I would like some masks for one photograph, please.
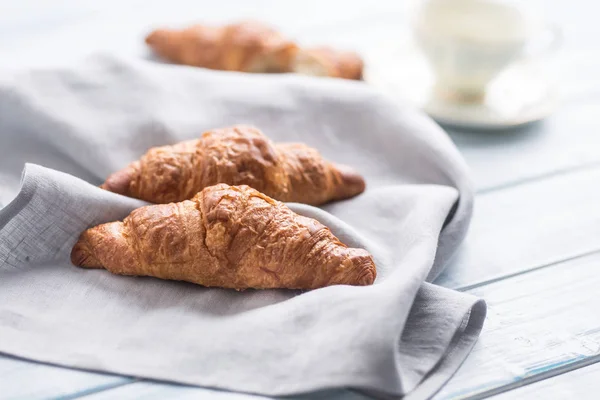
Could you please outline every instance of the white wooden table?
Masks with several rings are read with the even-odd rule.
[[[589,1],[562,1],[544,2],[549,18],[563,24],[566,39],[560,57],[563,102],[559,111],[545,121],[512,131],[490,133],[453,130],[449,132],[471,167],[478,190],[474,220],[466,242],[438,283],[485,298],[490,308],[482,336],[462,368],[436,398],[481,398],[496,395],[498,399],[565,398],[596,398],[600,387],[600,350],[600,322],[598,290],[600,282],[600,73],[598,6]],[[404,34],[407,7],[398,1],[253,1],[115,1],[66,0],[50,2],[30,0],[19,2],[0,2],[0,67],[51,63],[55,60],[76,59],[87,53],[100,50],[143,55],[142,35],[155,24],[180,24],[200,20],[222,21],[248,16],[273,22],[305,43],[324,42],[364,50],[377,43]],[[131,378],[55,367],[0,355],[0,399],[71,399],[84,397],[92,399],[197,398],[209,393],[216,398],[250,399],[255,397],[152,382]],[[362,395],[347,390],[301,397],[318,399],[337,398],[366,399]]]

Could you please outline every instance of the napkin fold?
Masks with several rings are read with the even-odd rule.
[[[465,164],[447,136],[437,125],[411,108],[392,103],[361,83],[287,75],[267,76],[212,71],[103,56],[66,68],[2,74],[0,78],[0,203],[6,204],[0,213],[0,351],[22,357],[68,366],[216,388],[276,396],[349,386],[376,396],[426,398],[435,393],[460,365],[478,337],[485,315],[485,304],[477,298],[427,283],[438,275],[466,233],[472,209],[472,192]],[[245,291],[240,292],[148,278],[115,276],[104,270],[80,269],[69,264],[69,253],[79,234],[88,227],[122,218],[145,202],[104,191],[96,187],[107,175],[142,155],[149,147],[198,137],[204,130],[238,123],[255,124],[275,141],[301,141],[319,149],[328,159],[353,166],[363,173],[369,185],[365,194],[319,208],[291,203],[293,211],[320,220],[349,246],[365,248],[373,254],[379,274],[373,287],[334,286],[303,293],[286,290]]]

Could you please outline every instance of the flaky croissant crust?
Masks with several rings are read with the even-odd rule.
[[[238,23],[221,26],[213,26],[197,24],[181,30],[161,29],[151,32],[146,38],[146,43],[161,57],[172,62],[187,65],[213,69],[246,72],[288,72],[291,65],[291,60],[296,51],[296,45],[270,26],[254,21],[243,21]]]
[[[269,196],[281,201],[319,205],[332,201],[346,199],[362,193],[365,188],[365,181],[356,171],[347,166],[334,164],[322,158],[317,150],[300,143],[290,143],[274,144],[257,128],[240,125],[205,132],[200,139],[182,142],[174,145],[152,148],[139,160],[110,176],[101,187],[113,192],[155,203],[167,203],[189,199],[204,188],[220,183],[250,186]]]
[[[356,53],[345,51],[338,51],[328,47],[301,48],[268,25],[255,21],[243,21],[222,26],[214,26],[198,24],[181,30],[173,29],[159,29],[152,32],[146,37],[146,42],[156,54],[165,59],[175,63],[212,69],[244,72],[273,73],[293,72],[302,74],[361,80],[363,71],[363,61]]]
[[[252,288],[272,288],[313,289],[336,284],[369,285],[373,283],[376,275],[375,265],[369,253],[362,249],[349,248],[338,240],[329,229],[313,219],[295,214],[285,205],[247,186],[231,186],[221,184],[204,189],[190,200],[177,203],[147,206],[135,210],[122,222],[112,222],[86,230],[73,248],[71,258],[74,265],[90,268],[104,268],[116,274],[150,276],[163,279],[180,280],[207,286],[241,289]]]
[[[363,76],[364,63],[360,56],[354,52],[346,51],[339,51],[329,47],[314,47],[316,48],[300,49],[296,52],[293,60],[291,69],[295,72],[307,75],[325,76],[355,80],[361,80]]]

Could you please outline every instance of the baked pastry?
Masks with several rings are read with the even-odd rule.
[[[151,32],[146,38],[146,43],[162,58],[174,63],[220,70],[263,73],[273,73],[294,72],[307,75],[325,76],[358,80],[362,79],[363,61],[356,53],[340,51],[327,47],[299,49],[296,44],[268,25],[254,21],[244,21],[223,26],[196,25],[181,30],[161,29]]]
[[[365,181],[356,171],[349,167],[332,163],[323,159],[317,150],[303,144],[295,143],[273,144],[259,129],[241,125],[207,131],[199,139],[182,142],[174,145],[152,148],[138,161],[111,175],[101,187],[106,190],[155,203],[168,203],[189,199],[206,187],[221,183],[233,185],[248,185],[271,197],[281,201],[320,205],[331,201],[346,199],[362,193],[365,188]]]
[[[248,72],[289,72],[291,60],[296,51],[296,45],[274,29],[262,23],[249,21],[237,23],[219,27],[202,25],[197,25],[181,30],[162,29],[153,31],[146,38],[146,43],[161,57],[174,63],[220,70]]]
[[[364,249],[349,248],[338,240],[329,229],[313,219],[296,214],[285,205],[247,186],[231,186],[220,184],[206,188],[191,199],[176,203],[146,206],[135,210],[121,222],[106,223],[86,230],[72,249],[71,260],[74,265],[87,268],[104,268],[113,273],[124,275],[149,276],[164,279],[186,281],[206,286],[240,289],[252,288],[263,289],[271,288],[312,289],[338,284],[357,285],[371,285],[377,273],[371,255]]]
[[[296,53],[292,63],[291,70],[297,73],[316,76],[324,76],[340,78],[358,80],[362,79],[364,65],[362,59],[355,52],[342,51],[338,51],[328,47],[318,47],[309,49],[299,49]]]

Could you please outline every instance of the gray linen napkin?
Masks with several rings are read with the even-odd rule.
[[[349,386],[372,394],[428,398],[454,373],[475,342],[485,317],[485,303],[473,297],[423,282],[434,280],[465,235],[472,209],[472,195],[465,164],[447,136],[432,121],[407,107],[397,107],[361,83],[283,75],[267,76],[219,72],[101,56],[71,68],[1,74],[0,83],[0,203],[8,204],[0,212],[0,352],[62,365],[217,388],[270,395],[286,395]],[[367,248],[375,258],[379,276],[371,287],[337,286],[306,292],[279,290],[236,292],[156,279],[117,276],[103,270],[87,270],[71,266],[68,260],[71,247],[82,230],[97,224],[122,218],[144,202],[103,191],[96,187],[110,173],[139,157],[150,147],[197,137],[205,130],[237,123],[255,124],[275,141],[301,141],[318,148],[327,158],[357,167],[367,179],[369,189],[359,197],[318,208],[290,203],[294,211],[320,220],[348,245]],[[27,161],[45,165],[28,164],[20,180],[20,172]]]

